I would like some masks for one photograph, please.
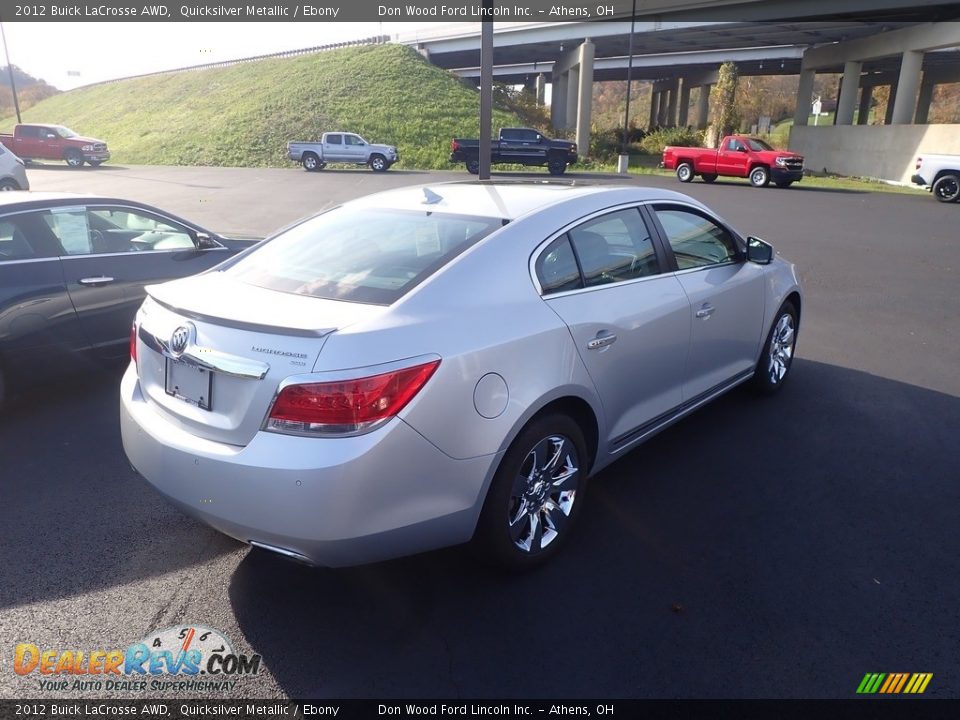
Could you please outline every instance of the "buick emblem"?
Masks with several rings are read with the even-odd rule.
[[[180,356],[186,349],[190,340],[192,328],[187,325],[183,325],[176,328],[173,332],[170,339],[170,348],[173,354]]]

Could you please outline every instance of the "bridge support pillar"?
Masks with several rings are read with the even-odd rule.
[[[794,126],[806,126],[810,115],[813,96],[813,89],[815,77],[815,70],[809,69],[801,69],[799,80],[794,121]]]
[[[592,106],[592,93],[595,47],[591,39],[586,38],[579,46],[561,56],[553,67],[553,96],[551,104],[551,117],[554,128],[558,130],[567,130],[575,128],[577,146],[581,157],[587,157],[589,153]]]
[[[679,103],[677,119],[677,125],[681,127],[686,127],[688,123],[688,115],[690,99],[690,85],[686,79],[681,79],[681,87],[679,97]]]
[[[854,112],[860,81],[862,63],[857,61],[846,61],[844,67],[844,71],[835,118],[835,125],[852,125]]]
[[[873,86],[864,86],[861,90],[860,99],[858,108],[857,125],[865,125],[869,123],[869,114],[872,101],[872,96]]]
[[[701,130],[706,129],[709,122],[709,99],[712,85],[705,84],[700,86],[699,96],[697,106],[697,116],[696,127]]]
[[[899,78],[898,80],[896,98],[894,103],[891,124],[908,124],[912,122],[917,103],[924,51],[912,50],[903,53]]]

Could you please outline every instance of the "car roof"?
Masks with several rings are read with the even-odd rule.
[[[398,188],[374,194],[345,203],[352,207],[371,207],[427,211],[432,210],[479,217],[491,217],[513,220],[532,212],[574,199],[594,195],[632,191],[630,201],[676,200],[700,204],[681,193],[649,187],[630,185],[613,185],[579,184],[575,182],[527,181],[461,181]]]
[[[5,210],[12,206],[34,207],[49,206],[63,203],[68,204],[78,204],[89,201],[95,201],[99,202],[108,199],[99,196],[66,192],[31,191],[29,192],[14,192],[0,193],[0,210]],[[120,201],[116,198],[109,198],[109,200]],[[121,202],[132,202],[125,200]]]
[[[14,192],[0,192],[0,214],[49,208],[66,207],[91,204],[100,205],[107,204],[133,207],[158,214],[202,232],[210,232],[194,222],[169,211],[143,202],[117,197],[65,192],[35,191],[18,191]]]

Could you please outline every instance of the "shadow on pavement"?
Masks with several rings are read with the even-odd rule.
[[[199,563],[238,548],[237,543],[180,514],[132,470],[123,451],[119,431],[119,382],[126,365],[113,363],[98,371],[67,374],[38,386],[22,387],[0,416],[0,566],[4,576],[0,588],[0,608],[69,597],[150,577]]]
[[[889,667],[933,671],[941,682],[926,693],[947,698],[960,692],[958,559],[960,478],[955,439],[960,428],[960,398],[839,367],[798,359],[790,382],[778,397],[759,399],[742,390],[734,392],[663,433],[595,478],[577,535],[552,564],[528,575],[501,575],[476,564],[461,547],[361,568],[330,570],[305,568],[261,552],[250,553],[235,570],[228,595],[241,630],[287,694],[294,697],[430,697],[499,698],[540,697],[852,697],[865,671]]]

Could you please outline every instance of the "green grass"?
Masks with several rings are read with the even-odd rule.
[[[445,71],[428,63],[413,50],[397,44],[344,49],[290,58],[265,60],[232,66],[138,78],[69,91],[43,101],[23,113],[24,121],[57,123],[108,142],[114,162],[132,164],[240,166],[287,166],[286,141],[318,139],[323,131],[342,130],[360,133],[369,141],[397,145],[401,158],[400,167],[448,169],[449,142],[452,137],[477,137],[479,133],[479,95]],[[514,115],[495,109],[493,127],[519,125]],[[15,119],[0,120],[0,129],[9,133]]]

